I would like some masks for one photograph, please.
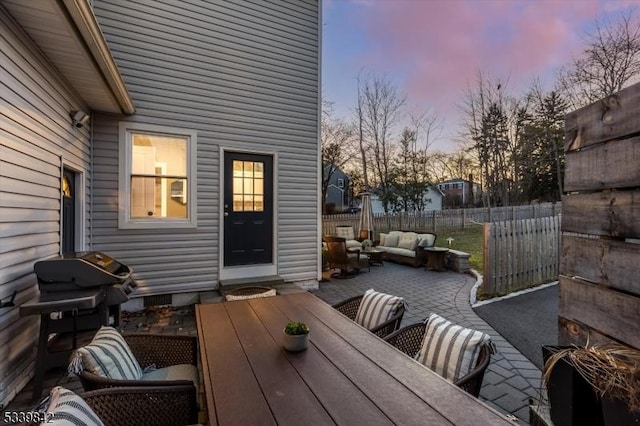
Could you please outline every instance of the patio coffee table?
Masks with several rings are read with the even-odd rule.
[[[369,256],[369,263],[371,266],[376,265],[384,266],[383,260],[384,262],[385,251],[383,250],[378,249],[374,248],[369,248],[371,249],[365,249],[360,252]]]

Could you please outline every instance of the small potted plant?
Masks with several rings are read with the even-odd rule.
[[[363,243],[361,243],[364,250],[369,250],[373,246],[373,242],[369,239],[366,239],[361,242]]]
[[[283,346],[287,351],[294,352],[305,350],[307,348],[310,329],[305,323],[299,322],[289,322],[283,330]]]
[[[543,377],[548,387],[553,385],[554,377],[554,372],[561,364],[570,366],[577,373],[581,380],[585,381],[601,401],[602,407],[601,415],[604,425],[615,425],[638,424],[640,420],[640,351],[617,344],[605,344],[596,346],[557,348],[553,353],[549,354],[543,369]],[[586,402],[574,400],[575,404],[584,408]],[[554,412],[553,398],[550,394],[552,420]],[[586,405],[595,405],[592,401]]]

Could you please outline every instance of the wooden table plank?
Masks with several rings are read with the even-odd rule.
[[[207,400],[213,399],[213,408],[208,405],[210,424],[231,425],[243,426],[248,425],[275,425],[276,423],[268,406],[237,336],[226,309],[226,304],[197,305],[199,328],[202,332],[199,336],[200,344],[206,347],[205,352],[206,358],[202,359],[203,370],[208,369],[209,380],[204,382],[207,393]]]
[[[292,425],[297,426],[302,424],[315,425],[335,424],[325,409],[298,374],[283,352],[279,341],[275,341],[265,328],[260,319],[247,302],[227,302],[226,307],[230,317],[237,331],[237,335],[255,376],[260,384],[264,396],[279,425]]]
[[[387,372],[401,383],[409,388],[427,404],[432,407],[447,419],[457,425],[500,424],[512,424],[509,420],[461,389],[456,387],[414,360],[403,354],[399,354],[396,349],[382,341],[378,344],[372,344],[371,338],[378,338],[370,334],[362,333],[355,324],[345,316],[331,314],[332,307],[318,299],[319,303],[305,303],[303,299],[316,296],[304,293],[289,295],[301,300],[296,304],[289,302],[293,306],[300,306],[300,303],[333,331],[344,338],[354,349],[364,354],[381,369]],[[327,351],[332,349],[328,346]]]
[[[334,421],[339,425],[353,425],[362,424],[370,426],[379,425],[390,425],[394,423],[369,399],[366,393],[361,390],[315,347],[314,342],[318,335],[315,329],[310,338],[310,345],[306,351],[294,353],[283,351],[289,361],[295,368],[305,382],[327,410]],[[282,337],[283,327],[288,321],[305,320],[290,310],[282,312],[273,303],[276,298],[252,299],[250,305],[262,321],[274,340],[278,343]]]
[[[341,314],[335,316],[335,311],[328,315],[346,320],[346,327],[352,327],[351,336],[357,335],[366,342],[367,351],[362,352],[353,347],[348,337],[343,333],[337,333],[312,311],[316,304],[326,304],[318,299],[309,301],[316,296],[301,293],[301,297],[289,300],[277,298],[272,302],[282,311],[290,312],[291,316],[307,323],[312,328],[310,339],[319,350],[347,377],[361,390],[365,392],[375,405],[397,424],[407,425],[444,424],[453,424],[447,419],[427,404],[409,388],[398,381],[384,369],[380,369],[369,357],[371,352],[375,352],[380,346],[386,349],[388,345],[371,333]],[[391,359],[399,358],[400,353],[392,353]]]

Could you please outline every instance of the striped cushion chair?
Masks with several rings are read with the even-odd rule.
[[[48,396],[40,406],[45,414],[47,418],[40,424],[45,425],[72,426],[104,426],[104,424],[98,416],[87,404],[83,399],[72,391],[59,386],[52,388]]]
[[[380,337],[384,337],[398,329],[405,310],[404,300],[399,297],[375,291],[372,289],[365,291],[365,294],[353,297],[332,306],[351,319],[369,330]]]
[[[46,413],[46,417],[40,425],[89,426],[127,426],[131,425],[160,426],[170,426],[192,424],[197,423],[198,409],[188,387],[182,386],[168,388],[130,387],[122,388],[108,388],[87,392],[79,396],[73,392],[62,387],[54,387],[48,396],[35,411]]]
[[[197,364],[197,338],[190,336],[153,335],[137,334],[122,335],[112,327],[102,327],[96,334],[90,344],[76,350],[69,366],[69,372],[78,375],[85,391],[114,387],[135,386],[160,387],[187,386],[192,388],[194,397],[197,384],[199,383]]]
[[[387,342],[469,393],[477,397],[480,391],[485,371],[489,364],[492,350],[489,336],[484,333],[456,325],[433,313],[425,322],[409,325],[386,337]]]

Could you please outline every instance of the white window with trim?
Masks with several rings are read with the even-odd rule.
[[[191,228],[197,226],[196,160],[197,142],[197,134],[194,130],[138,123],[121,122],[119,127],[120,151],[119,196],[119,228],[129,229],[134,228]]]

